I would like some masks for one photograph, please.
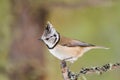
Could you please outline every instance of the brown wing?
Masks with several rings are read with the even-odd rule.
[[[58,43],[64,46],[72,47],[79,46],[84,47],[95,46],[95,45],[83,42],[82,42],[78,40],[73,40],[65,37],[61,37],[60,43]]]

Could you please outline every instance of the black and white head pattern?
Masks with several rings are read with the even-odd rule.
[[[50,50],[51,49],[55,47],[59,41],[60,40],[60,36],[59,33],[58,33],[50,22],[48,22],[45,29],[41,38],[47,46]]]

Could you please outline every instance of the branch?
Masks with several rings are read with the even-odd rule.
[[[77,73],[75,73],[69,70],[69,68],[68,68],[66,63],[63,59],[63,61],[61,61],[61,67],[62,73],[64,80],[77,80],[79,76],[80,77],[83,75],[97,73],[98,74],[102,74],[104,72],[110,71],[111,70],[120,68],[120,63],[110,64],[106,64],[100,67],[95,67],[87,68],[83,68]]]

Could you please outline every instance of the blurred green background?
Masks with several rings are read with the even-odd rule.
[[[73,9],[69,8],[65,8],[59,7],[51,9],[50,14],[50,16],[48,20],[51,22],[60,34],[65,36],[68,37],[80,40],[86,42],[98,45],[103,46],[110,48],[109,50],[92,50],[88,52],[71,66],[70,68],[75,72],[77,72],[83,67],[101,66],[102,65],[108,63],[113,63],[120,62],[120,48],[119,50],[120,44],[120,2],[119,0],[117,1],[110,1],[107,3],[99,5],[85,7]],[[5,71],[7,64],[8,66],[8,53],[10,48],[11,40],[12,35],[10,34],[12,33],[11,28],[11,23],[13,19],[11,12],[10,1],[8,0],[0,0],[0,71],[0,80],[9,80],[8,76],[4,73],[4,69]],[[49,80],[58,80],[56,79],[62,80],[62,77],[60,67],[60,61],[53,56],[49,53],[46,47],[45,47],[46,52],[45,56],[46,55],[47,68],[49,77]],[[120,70],[118,69],[119,70],[115,70],[108,72],[107,72],[101,75],[94,74],[90,75],[86,75],[86,78],[89,80],[119,80],[120,78]],[[66,0],[62,2],[69,3],[78,2]],[[48,0],[49,2],[51,1],[49,0]]]

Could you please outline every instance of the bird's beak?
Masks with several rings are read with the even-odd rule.
[[[42,39],[40,37],[38,40],[42,41]]]

